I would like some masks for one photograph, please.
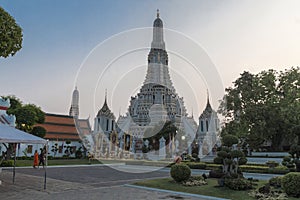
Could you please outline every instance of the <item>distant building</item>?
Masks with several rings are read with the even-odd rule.
[[[71,148],[72,154],[69,156],[74,157],[76,152],[82,145],[81,138],[91,132],[91,128],[88,119],[78,119],[71,116],[58,114],[46,113],[45,116],[45,122],[42,124],[36,124],[36,126],[40,126],[46,128],[46,134],[44,138],[49,140],[49,151],[50,155],[58,157],[66,155],[66,150]]]

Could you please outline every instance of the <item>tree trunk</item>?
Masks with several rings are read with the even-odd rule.
[[[272,141],[271,148],[273,151],[281,151],[282,149],[282,144],[283,140],[282,135],[283,134],[278,133],[274,134],[274,135],[271,141]]]

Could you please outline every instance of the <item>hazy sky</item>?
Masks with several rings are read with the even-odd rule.
[[[300,60],[300,1],[276,0],[252,1],[229,1],[221,0],[217,1],[147,0],[110,1],[56,0],[32,0],[28,1],[6,0],[0,0],[0,5],[14,17],[23,30],[24,38],[22,50],[12,57],[6,59],[0,58],[1,77],[0,82],[0,95],[14,95],[20,98],[24,103],[33,103],[40,106],[45,112],[61,114],[67,114],[71,103],[71,97],[73,89],[77,84],[80,95],[80,116],[84,118],[90,117],[94,118],[96,112],[103,105],[105,87],[108,91],[109,105],[118,117],[119,112],[125,114],[131,96],[137,93],[145,77],[147,62],[148,48],[151,42],[151,29],[143,27],[151,27],[156,16],[156,9],[160,8],[160,15],[166,29],[165,40],[170,59],[170,74],[175,87],[180,96],[184,98],[187,110],[197,118],[204,108],[206,101],[206,90],[209,89],[212,94],[212,104],[215,109],[218,105],[217,100],[223,95],[219,92],[214,94],[215,89],[214,82],[222,83],[222,87],[229,87],[234,80],[245,70],[255,73],[271,68],[278,70],[283,70],[292,66],[299,66]],[[193,73],[193,65],[201,73]],[[104,71],[108,65],[108,70]]]

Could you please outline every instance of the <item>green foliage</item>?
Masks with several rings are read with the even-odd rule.
[[[181,182],[185,181],[189,179],[191,175],[191,171],[189,167],[187,165],[183,164],[176,164],[172,166],[171,167],[170,174],[173,179],[177,182]]]
[[[267,173],[276,174],[286,174],[291,171],[286,167],[284,166],[278,166],[274,168],[269,168],[267,172]]]
[[[35,126],[35,128],[34,126],[31,132],[31,134],[32,134],[39,137],[44,138],[44,137],[46,134],[46,129],[43,127],[39,126]]]
[[[296,197],[300,197],[300,173],[298,172],[291,172],[283,176],[281,183],[282,187],[286,193],[290,196]]]
[[[215,157],[213,161],[215,164],[223,164],[223,160],[222,157]]]
[[[230,152],[230,156],[233,158],[238,158],[245,157],[244,153],[242,151],[238,150],[233,150]]]
[[[207,165],[204,163],[199,163],[201,162],[196,163],[192,162],[190,162],[186,164],[188,165],[190,169],[206,169]]]
[[[239,169],[239,165],[242,164],[246,164],[247,160],[243,152],[239,150],[235,150],[231,148],[234,144],[238,144],[239,141],[237,137],[229,134],[222,137],[222,142],[223,147],[217,152],[217,156],[218,157],[214,158],[214,163],[217,164],[222,164],[222,170],[226,175],[237,174]]]
[[[233,179],[229,178],[226,178],[225,181],[225,186],[233,190],[245,190],[252,189],[253,187],[251,182],[246,179],[242,178],[237,178]]]
[[[9,56],[13,56],[18,51],[22,48],[22,42],[23,38],[22,31],[21,27],[17,24],[14,18],[1,7],[0,8],[0,57],[4,57],[5,58]]]
[[[225,151],[219,151],[218,153],[217,151],[217,156],[220,158],[224,159],[228,157],[230,155]]]
[[[281,185],[282,177],[278,176],[276,177],[272,177],[269,181],[269,183],[270,185],[278,188],[282,186]]]
[[[232,87],[226,88],[225,93],[226,93],[219,107],[219,111],[225,118],[225,126],[221,134],[225,135],[229,133],[235,135],[240,138],[244,138],[251,148],[258,148],[266,141],[271,141],[271,150],[281,150],[284,143],[291,144],[295,141],[294,139],[298,136],[298,142],[300,145],[300,125],[300,119],[299,115],[300,111],[300,103],[299,105],[300,91],[299,89],[300,85],[300,68],[296,67],[285,71],[277,72],[274,70],[263,71],[257,74],[252,74],[248,72],[243,72],[240,76],[234,83]]]
[[[1,98],[6,99],[10,98],[10,104],[11,104],[10,108],[8,108],[7,112],[8,114],[12,114],[16,116],[16,128],[17,128],[26,132],[31,133],[32,130],[34,125],[38,123],[40,124],[44,123],[45,118],[45,114],[41,109],[41,108],[33,104],[27,104],[23,105],[21,101],[17,98],[14,96],[4,96]]]
[[[212,178],[220,178],[224,176],[225,174],[220,170],[210,170],[209,173],[209,177]]]
[[[1,167],[12,167],[13,165],[13,160],[3,160],[0,166]]]
[[[236,136],[228,134],[228,135],[223,136],[222,139],[222,144],[225,146],[230,147],[235,144],[238,144],[238,138]]]

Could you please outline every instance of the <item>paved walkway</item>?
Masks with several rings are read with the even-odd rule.
[[[91,200],[95,199],[116,200],[135,200],[146,199],[144,200],[163,199],[169,200],[180,199],[184,200],[215,199],[219,198],[208,197],[183,193],[132,186],[130,183],[138,180],[137,175],[135,174],[130,176],[123,172],[124,176],[120,178],[123,180],[110,179],[113,177],[120,176],[116,170],[112,170],[107,167],[91,166],[81,167],[55,167],[47,169],[50,177],[47,178],[47,189],[44,190],[43,185],[44,181],[43,176],[43,169],[38,170],[27,168],[17,168],[15,184],[12,184],[12,174],[11,170],[3,170],[0,174],[0,180],[2,180],[2,185],[0,185],[0,199],[10,200],[11,199],[19,199],[26,200],[43,199],[47,200],[54,199],[78,199]],[[152,174],[157,177],[167,173],[162,171],[146,175],[142,173],[140,175],[141,179],[150,178]],[[101,172],[105,174],[109,173],[106,178],[105,177]],[[100,175],[106,180],[99,179]],[[136,166],[132,169],[136,171]],[[125,169],[129,169],[127,165]],[[82,174],[78,172],[82,170]],[[124,180],[127,176],[128,180]],[[52,173],[57,172],[56,175]]]

